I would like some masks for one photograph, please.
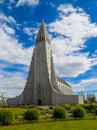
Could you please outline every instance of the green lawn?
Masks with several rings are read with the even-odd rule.
[[[0,108],[0,110],[11,110],[9,111],[13,112],[14,116],[16,114],[19,115],[17,114],[22,114],[28,109],[26,108]]]
[[[75,120],[73,121],[60,121],[52,122],[40,123],[26,124],[21,125],[7,126],[0,126],[0,130],[97,130],[97,120]]]

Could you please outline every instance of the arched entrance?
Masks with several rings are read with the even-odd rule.
[[[38,99],[38,104],[40,107],[41,103],[41,99]]]
[[[39,106],[42,104],[42,99],[41,101],[42,97],[42,92],[41,87],[42,86],[38,85],[37,90],[37,100],[38,98],[37,103]]]

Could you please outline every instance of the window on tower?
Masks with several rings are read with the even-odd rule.
[[[38,39],[36,41],[38,44]]]
[[[42,86],[38,85],[38,97],[40,100],[41,96],[41,87]]]
[[[44,37],[42,36],[40,36],[39,39],[40,43],[42,41],[44,41]]]
[[[38,43],[39,42],[44,41],[44,37],[43,36],[39,36],[41,37],[37,38],[36,42]]]
[[[44,41],[44,37],[42,37],[42,41]]]
[[[41,43],[41,37],[40,35],[39,40]]]

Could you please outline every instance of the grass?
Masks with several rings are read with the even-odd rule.
[[[27,109],[28,108],[0,108],[0,110],[7,110],[12,111],[14,115],[18,114],[16,115],[20,114],[20,115],[24,113]]]
[[[13,124],[20,124],[24,122],[23,118],[23,114],[30,108],[2,108],[1,106],[0,110],[4,109],[2,110],[6,109],[4,110],[10,110],[13,114],[14,117]],[[52,116],[53,110],[47,109],[40,109],[39,107],[40,115],[39,122],[45,122],[52,121]],[[96,116],[91,113],[86,112],[85,115],[84,119],[90,119],[88,120],[93,119],[97,119],[97,116]],[[71,110],[67,110],[67,118],[65,119],[69,120],[73,120],[74,118],[70,115],[72,115],[70,111],[73,109],[72,108],[74,108],[73,106],[71,109]]]
[[[84,120],[75,120],[72,116],[72,110],[76,107],[78,106],[74,105],[76,106],[71,106],[67,104],[68,105],[63,105],[62,107],[66,109],[67,113],[67,117],[65,121],[60,120],[56,120],[56,122],[52,117],[53,109],[48,109],[38,108],[40,112],[40,119],[39,117],[38,123],[34,123],[38,121],[32,121],[34,122],[31,124],[25,124],[29,122],[23,119],[23,115],[29,108],[30,107],[18,108],[2,108],[1,106],[0,110],[5,109],[10,110],[13,114],[13,118],[14,116],[12,126],[1,126],[1,123],[0,126],[0,130],[33,130],[31,129],[36,130],[40,130],[38,129],[45,130],[87,130],[85,129],[90,130],[97,130],[97,116],[96,116],[90,112],[88,112],[86,108],[85,112],[86,110]],[[34,106],[32,107],[37,107],[35,106]],[[29,123],[31,123],[30,121]],[[18,125],[15,125],[16,124]]]
[[[0,126],[0,130],[41,130],[39,129],[44,130],[87,130],[85,129],[90,130],[97,130],[97,120],[74,120],[72,121],[62,121],[50,122],[40,123],[26,124],[20,125],[6,126]]]

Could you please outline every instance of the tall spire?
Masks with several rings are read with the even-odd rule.
[[[42,19],[42,22],[44,22],[44,19]]]
[[[46,27],[43,19],[39,30],[38,33],[36,40],[36,42],[43,40],[42,39],[46,40],[50,42],[50,41],[47,30],[46,31]]]

